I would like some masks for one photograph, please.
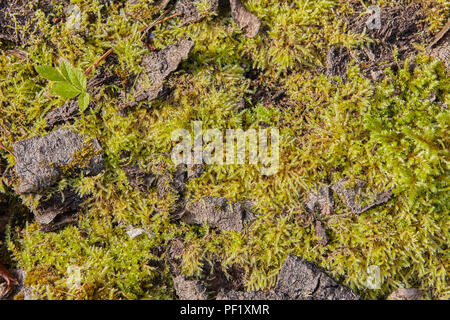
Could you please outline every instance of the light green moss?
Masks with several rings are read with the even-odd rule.
[[[190,56],[170,78],[168,84],[173,90],[168,99],[158,99],[129,112],[127,117],[118,116],[118,100],[105,95],[95,108],[84,113],[72,126],[81,133],[97,138],[105,151],[105,173],[96,177],[74,179],[64,182],[76,186],[80,194],[94,194],[81,218],[80,228],[68,227],[57,233],[42,234],[35,223],[11,233],[8,245],[18,266],[28,272],[27,283],[36,289],[39,297],[55,299],[142,298],[163,299],[174,298],[169,270],[149,266],[150,260],[158,258],[150,253],[150,247],[167,244],[179,236],[187,244],[181,268],[186,275],[199,276],[203,262],[221,258],[225,267],[238,262],[246,271],[245,285],[249,289],[262,289],[274,286],[280,266],[290,252],[316,262],[328,272],[366,298],[382,298],[398,287],[414,287],[424,290],[428,298],[449,299],[445,268],[448,237],[448,124],[448,77],[443,65],[425,56],[418,57],[415,70],[411,75],[405,65],[397,76],[388,71],[385,80],[376,85],[361,76],[357,67],[350,68],[348,82],[331,81],[317,71],[324,67],[327,47],[338,42],[352,47],[367,41],[366,37],[349,33],[341,17],[352,10],[347,1],[261,1],[242,1],[269,30],[247,40],[229,16],[208,18],[197,24],[178,28],[178,17],[155,27],[156,47],[162,48],[184,36],[189,36],[197,42]],[[9,148],[21,138],[45,133],[45,113],[63,104],[63,100],[46,97],[47,83],[34,72],[33,65],[55,63],[59,57],[66,57],[74,66],[85,69],[113,45],[120,63],[110,67],[124,80],[141,70],[139,63],[147,50],[139,40],[141,29],[159,14],[152,0],[123,7],[127,19],[122,15],[119,4],[101,8],[98,0],[78,0],[84,23],[80,32],[71,33],[61,24],[50,23],[42,14],[38,23],[47,40],[37,36],[23,49],[28,53],[24,62],[11,55],[0,55],[0,125],[10,132],[0,131],[1,142]],[[245,199],[254,201],[259,216],[244,235],[176,223],[170,220],[169,211],[177,199],[174,193],[161,200],[153,189],[146,195],[130,187],[120,165],[120,156],[126,151],[143,167],[158,172],[175,170],[169,156],[172,147],[171,134],[174,129],[185,128],[192,131],[193,121],[203,120],[203,128],[258,128],[260,120],[281,129],[280,170],[276,176],[262,177],[257,166],[209,166],[200,178],[192,179],[187,186],[187,195],[195,199],[209,195],[224,196],[233,201]],[[335,214],[324,221],[329,241],[326,247],[319,246],[312,227],[304,224],[300,218],[308,190],[320,182],[335,181],[343,177],[362,178],[374,194],[390,186],[396,195],[393,200],[360,216],[353,215],[338,201]],[[284,89],[293,108],[279,106],[273,102],[253,104],[252,97],[257,85],[273,91]],[[443,1],[425,1],[430,25],[439,30],[448,16],[448,9],[443,9]],[[380,290],[370,290],[363,284],[369,265],[379,265],[384,280]],[[67,269],[71,266],[81,267],[81,287],[69,290]],[[124,231],[130,225],[143,228],[150,233],[131,240]],[[245,74],[254,67],[260,78],[252,81]],[[248,109],[237,111],[243,98]],[[387,5],[398,1],[383,1]]]

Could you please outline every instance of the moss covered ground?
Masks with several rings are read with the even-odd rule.
[[[119,97],[105,93],[94,97],[96,107],[86,110],[74,123],[64,125],[99,141],[105,153],[105,172],[95,177],[65,178],[59,185],[74,185],[80,194],[93,194],[80,217],[79,226],[69,226],[57,232],[43,233],[32,219],[23,226],[10,228],[5,243],[11,256],[11,267],[21,268],[27,272],[26,284],[33,287],[38,297],[47,299],[175,299],[170,268],[153,262],[164,259],[154,253],[154,247],[167,248],[175,239],[184,242],[181,270],[188,277],[204,277],[204,263],[219,261],[224,271],[235,263],[244,269],[244,287],[249,290],[273,288],[283,260],[291,253],[316,262],[322,269],[366,299],[381,299],[399,287],[412,287],[424,290],[426,299],[448,299],[448,235],[449,91],[448,74],[444,64],[428,55],[423,44],[417,43],[417,54],[407,60],[395,60],[396,70],[387,67],[383,80],[375,82],[364,77],[357,62],[350,65],[346,79],[324,76],[328,48],[336,44],[355,49],[373,41],[366,35],[352,32],[345,19],[356,14],[356,6],[369,6],[371,1],[307,0],[250,0],[241,2],[262,21],[260,34],[248,39],[234,23],[230,14],[208,15],[202,22],[180,27],[178,16],[154,27],[154,47],[161,49],[183,37],[189,37],[197,43],[189,57],[168,80],[170,95],[133,107],[125,117],[119,113]],[[66,101],[46,95],[48,84],[33,68],[37,65],[55,65],[61,56],[80,69],[86,69],[112,46],[117,57],[116,63],[107,65],[103,62],[96,68],[110,68],[125,82],[132,75],[141,73],[140,62],[149,49],[142,43],[140,30],[154,21],[161,13],[154,0],[130,1],[71,0],[81,9],[81,29],[73,31],[60,19],[64,14],[64,5],[56,3],[50,17],[36,4],[37,20],[16,30],[28,34],[29,40],[14,52],[10,43],[1,43],[0,68],[0,142],[10,151],[15,141],[47,133],[45,115]],[[224,196],[232,201],[252,200],[258,217],[243,233],[184,224],[171,218],[170,212],[177,200],[175,192],[160,200],[154,187],[148,194],[130,186],[120,164],[124,151],[142,167],[155,172],[172,172],[176,169],[170,159],[172,130],[183,128],[192,131],[193,121],[202,121],[205,128],[233,129],[259,129],[261,122],[280,129],[280,169],[276,175],[262,177],[256,165],[208,165],[201,176],[188,182],[186,195],[193,200],[208,196]],[[344,177],[367,180],[369,189],[376,193],[391,187],[395,196],[392,200],[361,215],[354,215],[338,200],[335,213],[322,219],[329,240],[326,246],[319,245],[313,225],[303,223],[304,205],[309,191],[320,183],[333,183]],[[443,28],[450,15],[446,0],[417,0],[422,5],[428,32],[433,35]],[[373,265],[380,267],[382,282],[380,289],[371,289],[366,286],[367,268]],[[81,271],[80,285],[69,286],[67,273],[74,266]],[[269,96],[283,90],[283,101],[256,98],[259,87]],[[148,232],[133,239],[125,232],[131,226]],[[15,162],[13,155],[0,151],[11,168]],[[382,7],[397,5],[402,1],[378,1]],[[13,189],[4,185],[3,191],[12,197]],[[40,32],[35,34],[27,30],[38,25]],[[32,199],[23,196],[24,203],[30,204]],[[122,87],[115,85],[111,89],[119,92]],[[207,5],[208,1],[199,1],[199,7]]]

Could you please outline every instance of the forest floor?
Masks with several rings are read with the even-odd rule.
[[[136,0],[0,0],[0,256],[0,260],[21,282],[7,298],[62,299],[136,299],[217,298],[340,298],[385,299],[396,289],[418,289],[423,299],[450,299],[447,275],[448,251],[449,78],[449,8],[445,0],[377,1],[351,0],[229,0],[168,1]],[[279,130],[279,164],[271,174],[261,174],[262,164],[214,164],[175,165],[170,155],[174,148],[173,131],[183,129],[192,134],[200,121],[204,132],[209,129]],[[301,279],[302,289],[285,287],[288,274],[296,270],[331,282],[339,292],[317,287],[309,293],[310,279]],[[0,296],[7,285],[0,279]]]

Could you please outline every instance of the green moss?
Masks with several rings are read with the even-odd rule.
[[[27,270],[27,283],[35,288],[41,298],[61,299],[138,298],[166,299],[174,297],[169,269],[151,267],[151,247],[167,244],[180,237],[187,245],[182,261],[182,270],[188,276],[200,276],[203,262],[219,257],[225,267],[238,262],[246,271],[245,284],[248,289],[262,289],[274,286],[280,266],[290,252],[312,260],[366,298],[382,298],[398,287],[416,287],[427,292],[427,298],[449,299],[449,291],[445,268],[448,237],[448,102],[448,76],[442,64],[424,55],[417,57],[415,70],[411,73],[407,64],[396,74],[388,70],[385,79],[377,85],[362,77],[357,67],[349,69],[347,82],[330,80],[321,74],[328,47],[338,42],[352,47],[367,41],[366,37],[349,33],[342,16],[354,12],[349,3],[341,1],[252,1],[242,2],[262,20],[264,32],[248,40],[228,16],[210,17],[197,24],[178,28],[178,17],[155,27],[156,47],[161,48],[183,36],[191,36],[197,43],[190,57],[167,82],[172,89],[170,97],[141,105],[124,117],[118,115],[118,99],[106,95],[72,125],[80,132],[97,138],[105,152],[106,173],[95,177],[83,177],[63,181],[75,186],[80,194],[93,194],[78,228],[68,227],[57,233],[42,234],[35,223],[11,233],[8,245],[18,266]],[[80,6],[83,19],[82,29],[76,32],[67,31],[63,23],[53,24],[42,12],[37,23],[46,37],[34,36],[22,50],[28,52],[25,61],[8,54],[0,55],[0,133],[1,142],[10,149],[15,141],[45,132],[45,114],[64,101],[46,96],[47,84],[34,72],[33,65],[53,64],[63,56],[75,66],[84,70],[113,45],[120,63],[110,66],[124,81],[132,74],[142,72],[139,64],[146,51],[138,32],[160,14],[151,0],[132,5],[123,5],[101,6],[97,0],[72,1]],[[120,166],[122,154],[127,151],[144,168],[157,172],[174,171],[169,155],[172,148],[171,132],[179,127],[193,131],[193,121],[203,121],[203,128],[258,128],[260,120],[281,129],[280,170],[276,176],[262,177],[257,166],[209,166],[200,178],[192,179],[187,186],[187,196],[197,199],[207,195],[224,196],[233,201],[244,199],[253,200],[259,216],[243,235],[232,232],[218,232],[207,227],[190,226],[173,222],[168,214],[178,198],[172,191],[166,199],[158,199],[155,189],[145,195],[130,187]],[[313,228],[302,223],[303,206],[308,190],[320,182],[335,181],[343,177],[362,178],[374,194],[390,186],[395,192],[393,200],[360,216],[353,215],[338,201],[335,214],[324,219],[329,245],[319,247]],[[419,1],[425,4],[429,25],[438,30],[449,17],[442,1]],[[260,86],[272,91],[285,90],[290,108],[271,101],[254,101],[252,97]],[[372,290],[365,286],[366,270],[371,265],[380,266],[383,280],[382,289]],[[81,269],[81,285],[73,288],[67,283],[69,266]],[[125,232],[128,226],[140,227],[151,233],[130,240]],[[258,73],[257,80],[246,77],[250,71]],[[14,158],[0,151],[12,166]],[[238,109],[243,99],[247,108]],[[61,16],[62,6],[53,15]],[[383,1],[387,5],[398,1]]]

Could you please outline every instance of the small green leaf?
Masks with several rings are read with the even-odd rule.
[[[83,92],[79,95],[78,99],[78,103],[81,111],[82,111],[86,110],[89,104],[90,97],[88,93],[87,92]]]
[[[69,83],[67,82],[57,82],[52,88],[50,91],[50,94],[55,95],[57,95],[63,98],[70,99],[74,98],[75,97],[82,92],[78,89]]]
[[[70,79],[71,84],[79,89],[83,91],[86,89],[87,81],[86,77],[85,76],[81,70],[72,68],[68,70],[68,75]]]
[[[51,66],[45,65],[41,65],[35,67],[36,72],[41,76],[46,79],[52,81],[64,81],[65,79],[57,69]]]
[[[59,61],[60,65],[59,69],[61,73],[67,81],[71,82],[69,75],[69,70],[73,69],[72,68],[72,67],[69,62],[68,62],[64,59],[61,58]]]

